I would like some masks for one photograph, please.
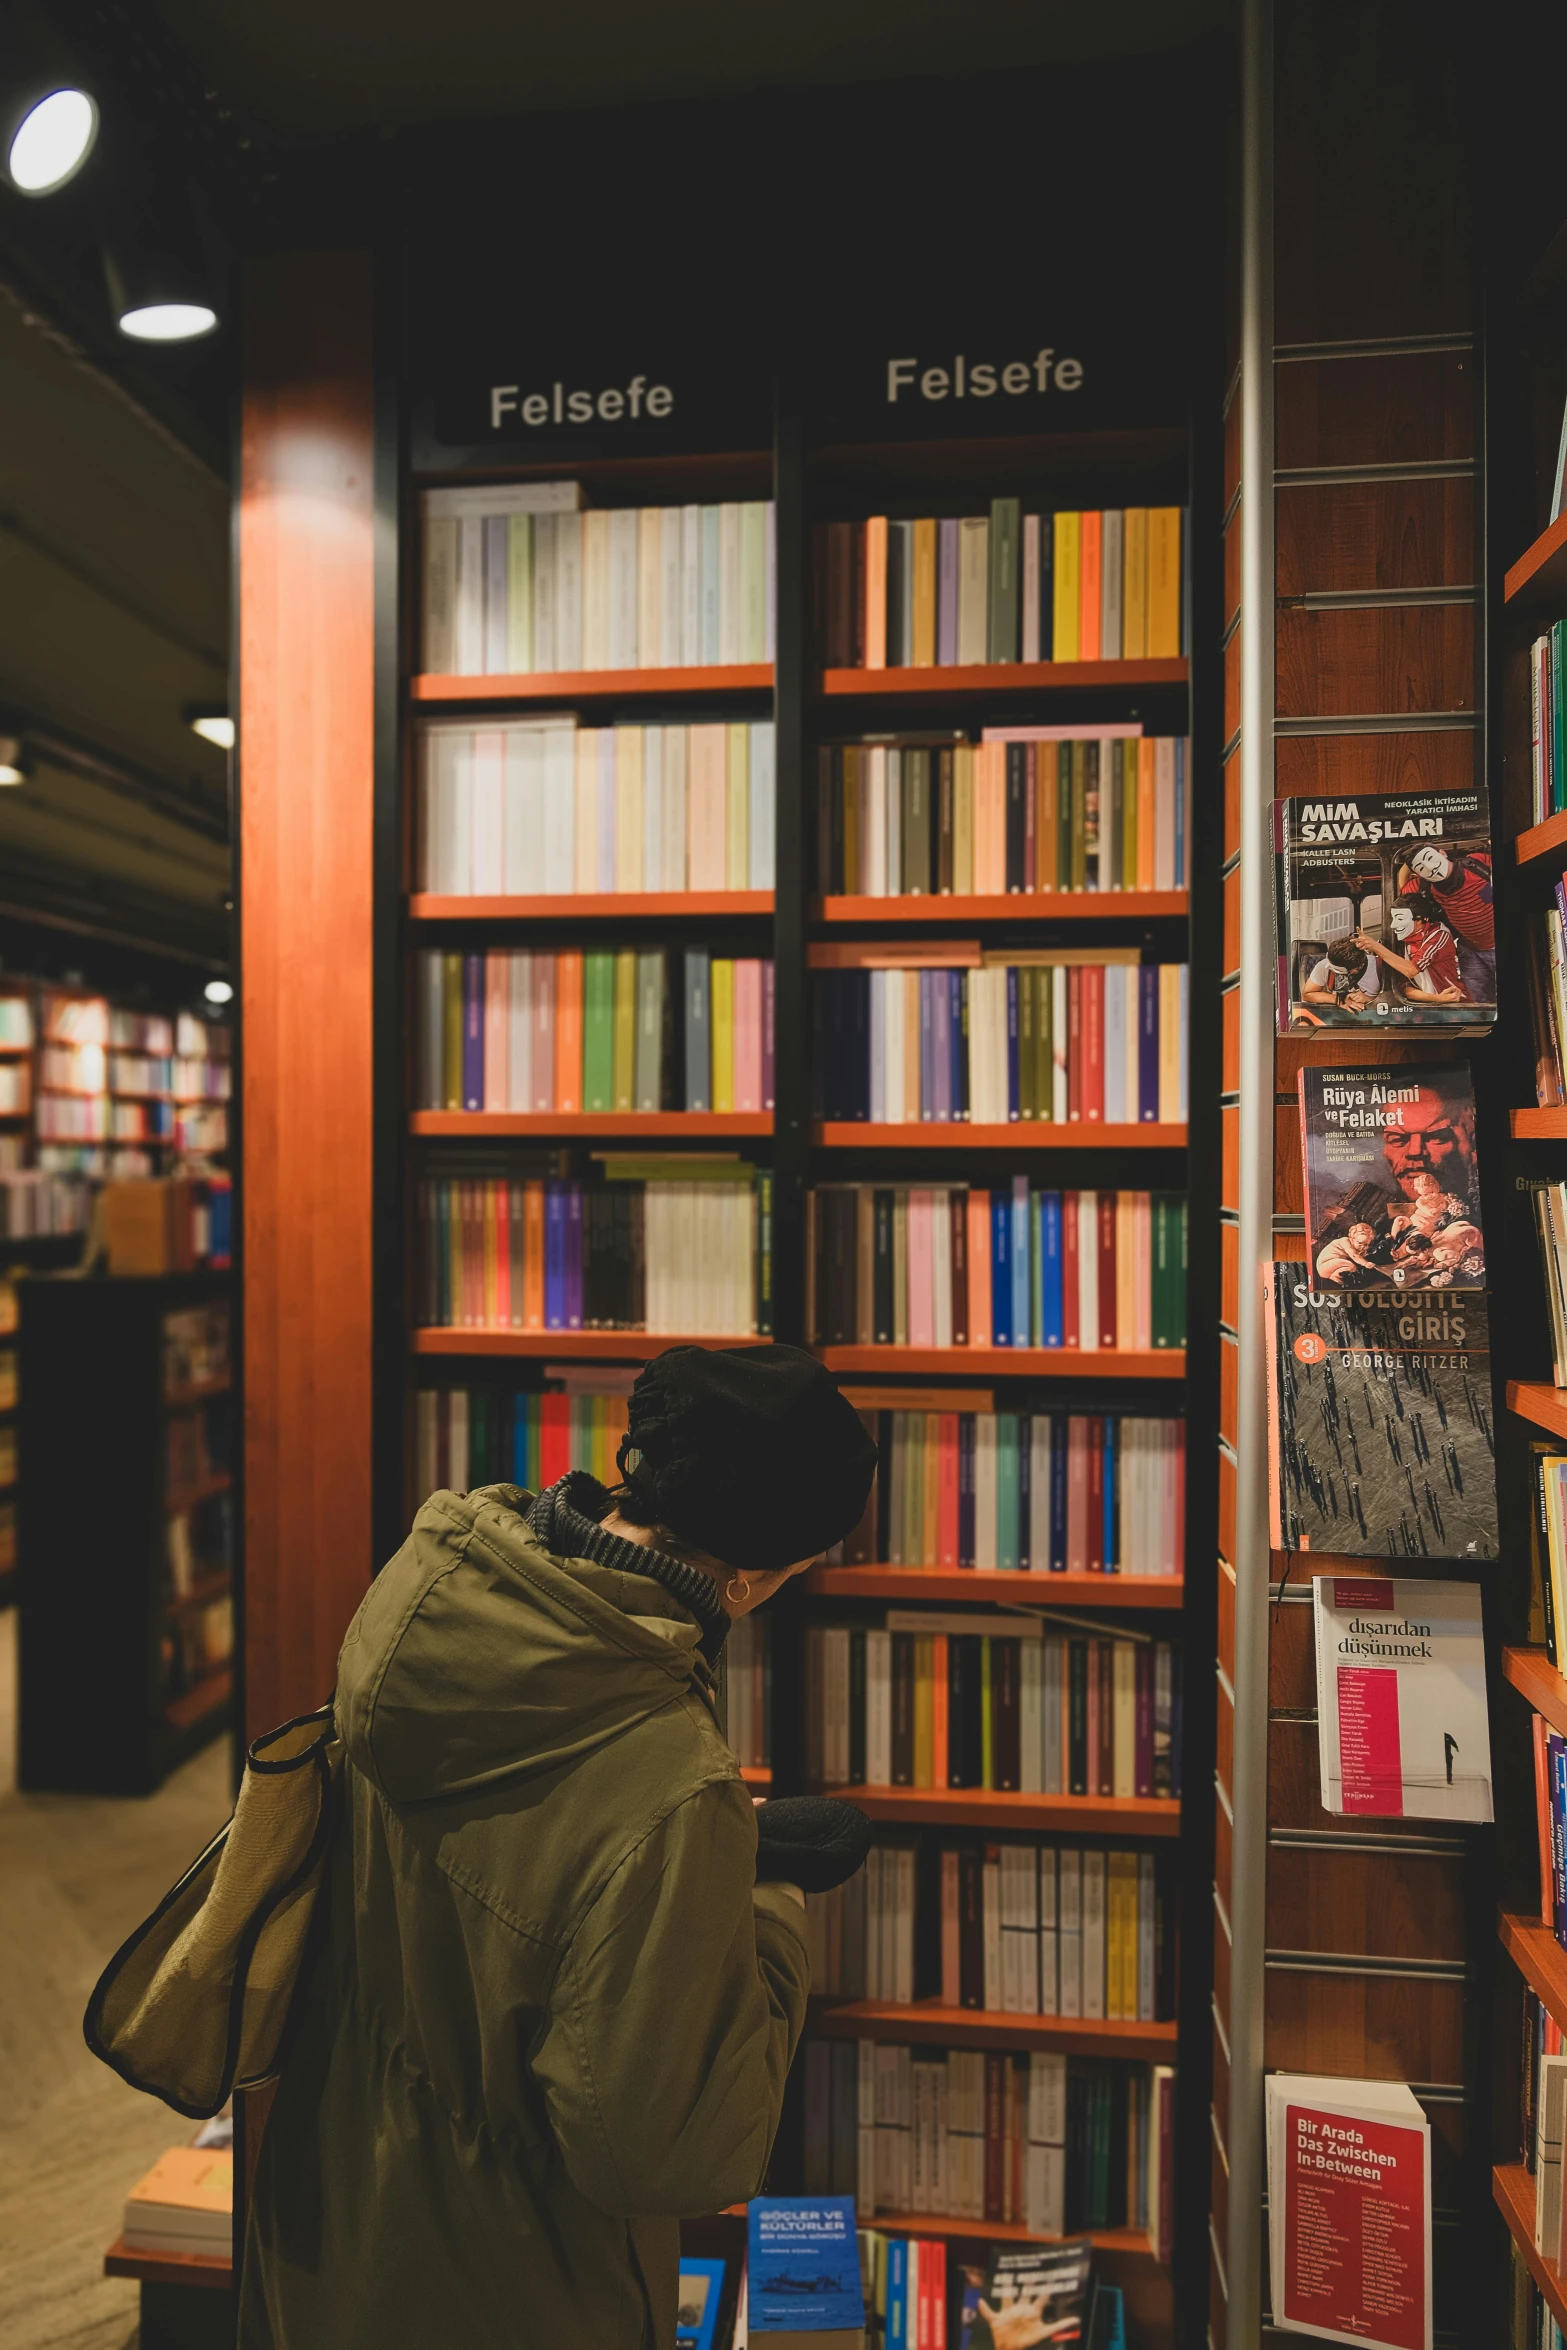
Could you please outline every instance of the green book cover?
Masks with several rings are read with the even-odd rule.
[[[612,1108],[617,1111],[631,1111],[634,1105],[636,1064],[637,958],[635,950],[623,950],[614,955],[613,1017]]]
[[[1124,742],[1120,745],[1123,779],[1123,836],[1121,856],[1121,869],[1124,887],[1135,889],[1138,885],[1140,854],[1139,821],[1139,755],[1135,743]]]
[[[981,1636],[980,1643],[981,1746],[982,1775],[981,1784],[984,1789],[991,1789],[994,1784],[992,1739],[994,1715],[992,1692],[992,1666],[993,1644],[989,1636]]]
[[[463,1106],[463,1010],[462,957],[460,953],[448,953],[442,957],[443,1035],[442,1101],[446,1110],[461,1110]]]
[[[1036,993],[1033,983],[1035,972],[1025,965],[1018,973],[1019,1107],[1021,1120],[1035,1120],[1039,1115],[1037,1084],[1036,1018]]]
[[[757,1198],[757,1300],[756,1321],[758,1336],[771,1337],[774,1329],[772,1273],[773,1176],[770,1169],[758,1169],[756,1176]]]
[[[585,1111],[609,1111],[613,1105],[614,981],[614,954],[590,951],[584,955],[583,982],[583,1104]]]
[[[664,957],[660,951],[637,954],[637,1024],[635,1054],[635,1106],[638,1111],[657,1112],[661,1102],[661,1071],[664,1016]]]
[[[1021,535],[1021,510],[1018,498],[993,499],[990,512],[987,653],[989,663],[1014,662],[1018,659],[1021,606],[1020,581]]]
[[[1029,973],[1035,997],[1035,1035],[1037,1116],[1042,1120],[1053,1120],[1054,1111],[1053,1052],[1053,990],[1051,969],[1045,966],[1034,966]]]
[[[1167,1265],[1168,1241],[1166,1203],[1164,1195],[1154,1194],[1151,1199],[1150,1294],[1150,1338],[1155,1349],[1168,1346],[1170,1342],[1167,1330],[1168,1304],[1168,1282]]]

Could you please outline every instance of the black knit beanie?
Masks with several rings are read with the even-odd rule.
[[[655,1522],[732,1568],[761,1573],[816,1555],[849,1533],[864,1510],[877,1463],[876,1446],[829,1374],[811,1355],[785,1344],[723,1350],[676,1346],[649,1362],[634,1385],[618,1464],[636,1501]],[[640,1456],[628,1470],[628,1453]]]

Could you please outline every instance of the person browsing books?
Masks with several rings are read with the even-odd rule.
[[[672,1347],[637,1378],[614,1491],[576,1470],[537,1496],[508,1484],[430,1497],[351,1624],[340,1655],[335,1715],[345,1754],[337,1838],[251,2198],[240,2295],[241,2350],[502,2350],[569,2341],[601,2350],[673,2350],[681,2216],[717,2212],[761,2189],[810,1986],[803,1892],[841,1884],[865,1859],[869,1823],[849,1805],[797,1799],[754,1805],[716,1719],[715,1667],[728,1629],[857,1524],[873,1481],[877,1450],[826,1371],[800,1349],[764,1346],[722,1351]]]

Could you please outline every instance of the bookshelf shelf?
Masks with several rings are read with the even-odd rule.
[[[890,2002],[822,1997],[811,2002],[810,2029],[816,2036],[973,2047],[1040,2047],[1076,2055],[1167,2060],[1176,2045],[1177,2029],[1175,2022],[1132,2022],[1040,2016],[949,2007],[928,2000],[907,2005]]]
[[[826,924],[967,922],[1006,920],[1082,920],[1186,916],[1189,902],[1186,890],[1121,891],[1095,892],[1021,892],[1002,895],[830,896],[815,902],[815,918]]]
[[[806,1578],[806,1589],[819,1596],[875,1600],[962,1601],[990,1604],[1035,1606],[1078,1605],[1117,1609],[1133,1608],[1180,1609],[1184,1598],[1184,1579],[1173,1577],[1048,1573],[873,1564],[812,1568]]]
[[[232,2284],[232,2261],[228,2255],[201,2255],[164,2251],[154,2253],[130,2249],[119,2236],[104,2254],[104,2276],[130,2278],[145,2284],[206,2287],[228,2292]]]
[[[1186,657],[1124,661],[1088,661],[1068,663],[1009,663],[878,669],[830,668],[822,671],[821,692],[826,697],[857,697],[1032,693],[1118,686],[1185,685],[1190,673]]]
[[[1546,1383],[1507,1381],[1506,1398],[1508,1409],[1560,1437],[1567,1438],[1567,1391]]]
[[[1567,811],[1562,811],[1522,831],[1516,836],[1514,847],[1516,863],[1522,865],[1550,858],[1560,858],[1567,850]]]
[[[502,1329],[423,1327],[411,1334],[415,1354],[438,1356],[507,1356],[618,1361],[647,1360],[673,1346],[688,1345],[728,1348],[764,1343],[754,1332],[727,1335],[601,1331],[571,1332]]]
[[[1567,1137],[1567,1107],[1535,1107],[1510,1111],[1510,1128],[1514,1139]]]
[[[508,1137],[745,1137],[770,1136],[774,1130],[774,1113],[632,1112],[539,1113],[423,1111],[410,1113],[409,1130],[417,1136]]]
[[[570,894],[565,892],[538,896],[410,894],[408,916],[413,922],[593,921],[614,919],[724,917],[771,917],[776,903],[773,891],[756,891]]]
[[[942,1377],[964,1373],[996,1377],[1181,1380],[1185,1374],[1184,1349],[1091,1351],[1037,1348],[992,1348],[970,1347],[922,1348],[903,1346],[824,1344],[814,1350],[830,1371],[863,1374],[913,1373]],[[1567,1435],[1567,1417],[1564,1413],[1562,1432]]]
[[[1019,2243],[1063,2241],[1057,2238],[1044,2236],[1020,2223],[936,2217],[927,2214],[897,2215],[878,2212],[868,2216],[868,2223],[889,2235],[931,2236],[982,2243],[1002,2241]],[[1085,2229],[1074,2232],[1073,2241],[1085,2238],[1100,2252],[1120,2254],[1152,2261],[1154,2256],[1151,2240],[1145,2231],[1133,2229]]]
[[[1050,1795],[1000,1791],[994,1789],[879,1787],[848,1784],[822,1786],[817,1792],[854,1804],[871,1819],[892,1822],[1028,1831],[1163,1836],[1179,1835],[1180,1799]]]
[[[1501,1913],[1498,1919],[1499,1942],[1559,2026],[1567,2019],[1567,1954],[1557,1942],[1551,1929],[1539,1919]]]
[[[1493,2168],[1493,2196],[1534,2280],[1559,2325],[1567,2329],[1567,2290],[1558,2268],[1535,2249],[1535,2179],[1524,2164],[1519,2162]]]
[[[418,704],[456,706],[567,699],[586,700],[611,698],[716,695],[771,690],[775,679],[772,663],[636,670],[600,670],[509,675],[450,676],[425,673],[411,678],[410,697]]]
[[[759,1788],[770,1788],[772,1781],[772,1773],[769,1766],[749,1766],[741,1765],[741,1778],[748,1787]]]
[[[1505,573],[1504,602],[1525,610],[1550,602],[1567,604],[1567,513],[1554,520]]]
[[[1567,1736],[1567,1682],[1551,1663],[1544,1649],[1516,1646],[1502,1649],[1503,1675],[1524,1697],[1533,1709],[1543,1715],[1560,1734]]]
[[[1000,1150],[1155,1149],[1184,1149],[1188,1137],[1186,1124],[1131,1124],[1077,1121],[1066,1125],[1036,1120],[991,1124],[925,1120],[888,1125],[865,1122],[829,1122],[813,1127],[813,1140],[823,1148],[943,1148]]]

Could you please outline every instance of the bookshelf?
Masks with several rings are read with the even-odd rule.
[[[494,706],[535,701],[610,702],[769,692],[774,684],[772,663],[735,663],[702,667],[615,671],[606,669],[515,675],[458,676],[421,674],[410,680],[410,697],[416,703],[455,706]]]
[[[1127,691],[1143,687],[1186,685],[1190,666],[1184,657],[1164,659],[954,665],[946,667],[828,668],[822,672],[821,691],[825,698],[983,696],[987,700],[1021,694],[1042,695],[1107,688]]]

